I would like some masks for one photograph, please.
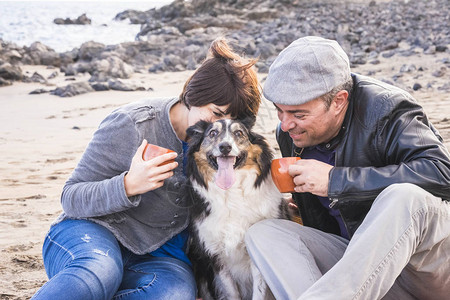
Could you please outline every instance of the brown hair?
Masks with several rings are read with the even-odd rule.
[[[257,60],[247,60],[235,53],[224,38],[218,38],[212,42],[208,55],[201,65],[187,81],[184,86],[180,99],[188,108],[192,106],[200,107],[212,103],[219,106],[230,105],[226,113],[231,115],[232,118],[238,118],[255,117],[258,111],[261,100],[261,92],[256,73],[253,67]]]

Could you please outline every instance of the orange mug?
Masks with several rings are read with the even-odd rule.
[[[175,151],[152,144],[147,144],[144,149],[142,158],[145,161],[149,160],[161,155],[168,153],[175,152]],[[165,165],[169,163],[176,161],[174,160],[168,160],[161,164],[160,166]]]
[[[295,192],[294,189],[295,185],[293,179],[293,177],[289,175],[288,171],[289,169],[289,165],[295,164],[301,157],[281,157],[283,158],[273,159],[271,166],[271,175],[274,182],[277,187],[281,193],[290,193]]]

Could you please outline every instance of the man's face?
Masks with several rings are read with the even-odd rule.
[[[336,110],[336,106],[332,104],[329,109],[327,108],[324,101],[318,98],[301,105],[287,105],[275,104],[279,118],[281,122],[281,129],[289,134],[296,146],[302,148],[317,145],[328,141],[338,134],[342,120]]]

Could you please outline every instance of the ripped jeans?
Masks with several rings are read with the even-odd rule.
[[[43,244],[43,260],[49,281],[39,289],[32,299],[62,299],[66,300],[79,299],[87,300],[114,299],[195,299],[196,287],[192,270],[190,266],[178,259],[167,257],[154,257],[150,255],[138,255],[134,254],[119,244],[114,236],[109,230],[102,226],[87,220],[75,220],[67,219],[53,226],[49,231]]]

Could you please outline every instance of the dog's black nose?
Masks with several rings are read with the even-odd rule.
[[[226,155],[230,153],[232,148],[230,144],[225,142],[219,145],[219,149],[222,154]]]

